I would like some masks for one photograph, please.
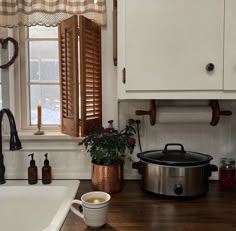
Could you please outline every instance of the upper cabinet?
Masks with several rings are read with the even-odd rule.
[[[224,51],[224,89],[227,90],[236,90],[236,12],[236,1],[234,0],[226,0],[225,3],[225,35],[224,40],[225,38]]]
[[[148,0],[144,1],[140,0],[120,0],[118,3],[118,98],[123,99],[136,98],[149,99],[147,98],[178,99],[188,99],[236,98],[236,64],[236,18],[235,14],[236,8],[236,0]]]

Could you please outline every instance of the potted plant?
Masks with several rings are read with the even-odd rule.
[[[129,119],[127,125],[120,131],[116,130],[113,126],[113,120],[108,120],[108,128],[100,127],[95,127],[88,136],[85,137],[80,143],[80,145],[84,145],[86,149],[90,153],[92,160],[92,183],[95,190],[105,191],[109,193],[119,192],[122,188],[123,178],[123,166],[126,158],[128,158],[133,152],[136,142],[134,136],[136,132],[135,127],[135,122],[133,119]]]

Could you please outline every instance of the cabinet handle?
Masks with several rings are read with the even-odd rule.
[[[125,84],[126,82],[126,70],[127,69],[123,68],[122,73],[122,83]]]
[[[215,67],[213,63],[208,63],[206,66],[206,70],[209,72],[213,71]]]

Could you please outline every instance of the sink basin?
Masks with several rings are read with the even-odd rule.
[[[8,180],[5,185],[0,185],[0,230],[15,231],[59,231],[70,208],[70,203],[74,198],[79,187],[79,180],[53,180],[50,185],[43,185],[40,180],[39,183],[34,185],[29,185],[26,180]]]

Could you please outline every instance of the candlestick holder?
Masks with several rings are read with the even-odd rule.
[[[44,133],[44,131],[39,130],[42,128],[38,126],[38,131],[35,132],[34,135],[43,135]]]

